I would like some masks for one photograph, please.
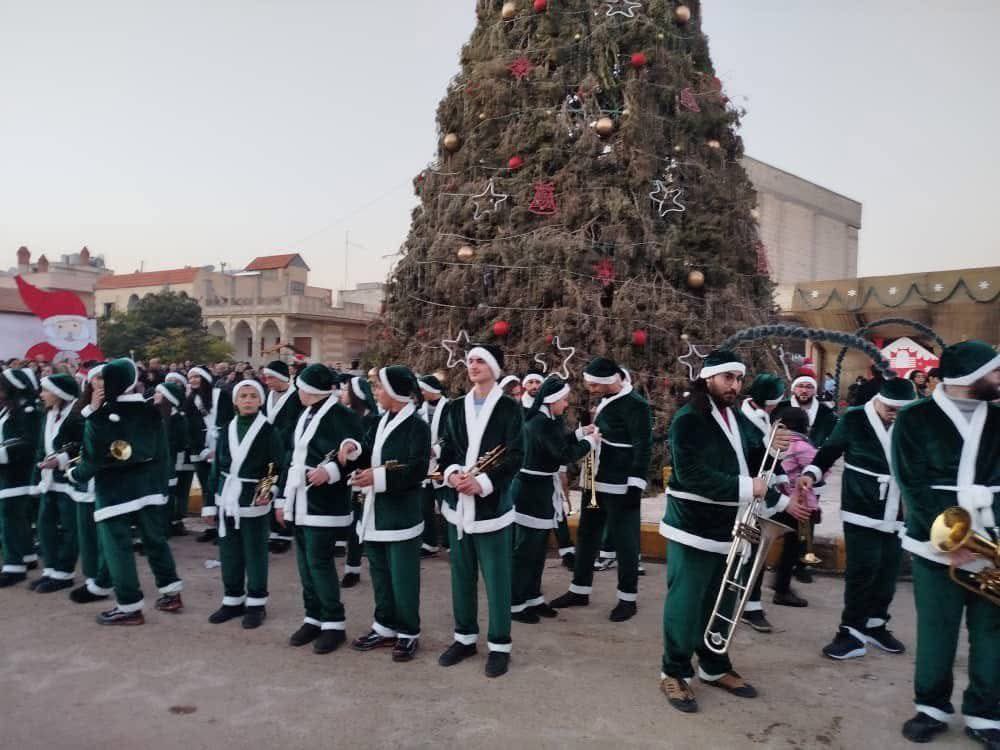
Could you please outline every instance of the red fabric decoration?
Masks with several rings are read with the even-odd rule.
[[[638,69],[643,67],[648,63],[647,58],[645,54],[641,52],[638,52],[631,55],[630,64],[631,62],[632,67]]]
[[[524,164],[524,159],[517,154],[509,159],[508,163],[508,167],[512,170],[517,170],[521,168]]]
[[[638,329],[632,332],[632,344],[638,347],[643,347],[646,345],[648,338],[646,331],[642,329]]]
[[[492,329],[495,336],[504,337],[509,333],[510,328],[509,323],[503,320],[498,320],[493,325]]]
[[[690,87],[686,87],[681,91],[679,100],[680,102],[680,106],[692,112],[701,112],[700,107],[692,89]]]
[[[547,7],[547,0],[534,0],[533,6],[535,13],[541,13],[546,11]]]
[[[514,60],[512,64],[507,67],[515,79],[522,80],[528,76],[533,69],[535,67],[529,58],[523,56]]]
[[[603,287],[609,287],[614,281],[614,269],[613,264],[609,258],[604,258],[594,266],[595,274],[597,279]]]
[[[537,215],[553,215],[557,213],[558,209],[555,199],[555,187],[553,182],[537,182],[533,184],[534,196],[529,204],[528,211]]]
[[[546,335],[545,339],[548,344],[552,344],[554,340],[554,336],[553,334],[550,334]]]

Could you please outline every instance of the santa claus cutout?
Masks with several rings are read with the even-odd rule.
[[[22,301],[41,321],[45,340],[32,345],[24,355],[26,359],[40,358],[51,363],[70,362],[102,361],[105,357],[96,345],[96,322],[88,316],[82,300],[72,292],[60,290],[52,291],[42,290],[16,275],[16,281]]]

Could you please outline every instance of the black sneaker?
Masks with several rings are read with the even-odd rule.
[[[569,552],[561,556],[561,560],[562,566],[570,570],[574,570],[576,556],[574,552]]]
[[[808,606],[808,601],[803,598],[798,596],[791,588],[787,591],[783,592],[775,592],[773,599],[773,603],[777,605],[801,608]]]
[[[411,661],[414,657],[418,649],[419,638],[407,638],[401,637],[397,639],[392,652],[392,660],[395,662],[404,662]]]
[[[45,578],[33,589],[38,593],[51,593],[73,587],[74,583],[73,579],[63,579]]]
[[[24,581],[28,578],[26,573],[17,573],[7,572],[5,573],[0,573],[0,588],[4,588],[12,586]]]
[[[241,624],[242,628],[248,630],[257,628],[261,626],[266,618],[266,610],[265,606],[247,606]]]
[[[580,594],[573,592],[568,592],[551,601],[550,604],[553,608],[558,609],[580,606],[589,606],[589,595]]]
[[[212,624],[220,624],[236,618],[242,616],[246,610],[245,605],[242,604],[238,605],[223,605],[209,616],[208,621]]]
[[[289,645],[295,647],[300,647],[312,642],[318,638],[321,632],[320,626],[309,623],[303,623],[298,630],[293,633],[289,639]]]
[[[48,576],[43,575],[29,583],[29,589],[33,591],[37,590],[39,586],[43,584],[45,581],[49,580]]]
[[[544,602],[531,608],[540,618],[554,618],[558,617],[558,611],[549,604]]]
[[[101,613],[96,618],[97,624],[112,626],[135,626],[144,624],[144,617],[142,611],[138,610],[133,612],[123,612],[117,607]]]
[[[495,678],[507,673],[509,666],[510,654],[506,652],[490,651],[488,657],[485,668],[485,675],[490,678]]]
[[[908,740],[915,743],[925,743],[929,742],[938,734],[945,731],[948,727],[947,723],[939,721],[919,711],[914,717],[906,721],[902,727],[902,735]]]
[[[762,610],[756,610],[758,611],[744,612],[741,618],[741,622],[748,625],[757,632],[764,633],[771,633],[774,629]]]
[[[813,575],[811,571],[808,567],[802,566],[804,567],[797,568],[793,573],[794,578],[799,582],[805,584],[809,584],[813,583]]]
[[[439,549],[438,547],[430,548],[422,546],[420,550],[420,557],[425,558],[434,557],[438,555]]]
[[[326,654],[334,651],[346,642],[346,633],[342,630],[337,630],[329,629],[327,630],[322,630],[319,636],[315,640],[313,644],[313,651],[317,654]]]
[[[360,581],[360,574],[351,572],[344,575],[340,584],[342,588],[351,588],[357,585]]]
[[[698,711],[698,706],[695,697],[686,680],[668,676],[661,678],[660,689],[667,698],[670,705],[681,712],[690,713],[694,713]]]
[[[174,613],[180,612],[183,608],[183,603],[180,594],[164,594],[159,597],[154,605],[156,609],[163,612]]]
[[[900,654],[905,652],[905,647],[885,625],[869,628],[863,631],[869,642],[885,652],[893,654]]]
[[[829,658],[837,660],[845,660],[862,657],[866,654],[866,650],[865,643],[854,635],[844,627],[840,627],[833,641],[822,649],[822,653]]]
[[[276,554],[282,554],[288,552],[291,546],[291,541],[283,539],[271,539],[268,543],[269,552]]]
[[[213,542],[217,537],[217,530],[212,527],[208,527],[201,532],[196,538],[196,542],[201,543],[206,543]]]
[[[617,604],[610,613],[609,620],[613,622],[623,622],[632,618],[637,613],[637,602],[619,600]]]
[[[454,641],[441,655],[438,660],[439,665],[443,667],[449,667],[455,665],[468,658],[477,654],[477,648],[475,644],[471,644],[467,645]]]
[[[83,604],[106,600],[110,597],[107,595],[102,595],[94,594],[87,588],[86,583],[74,589],[70,592],[69,599],[75,603]]]
[[[980,743],[989,750],[1000,750],[1000,729],[993,728],[979,729],[974,729],[970,727],[965,727],[965,735]]]
[[[527,624],[537,624],[540,620],[539,616],[531,607],[518,612],[511,614],[511,619],[515,621]]]
[[[391,637],[380,636],[376,631],[372,630],[366,634],[355,639],[352,643],[352,649],[359,651],[370,651],[378,648],[395,646],[397,638]]]

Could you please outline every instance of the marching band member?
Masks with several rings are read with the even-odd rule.
[[[40,396],[46,408],[42,439],[38,448],[37,467],[40,472],[37,488],[41,498],[37,526],[37,531],[44,565],[42,576],[29,586],[38,593],[48,593],[72,587],[78,552],[78,540],[76,526],[76,505],[72,498],[73,488],[66,480],[65,471],[71,459],[70,450],[75,456],[79,452],[83,435],[83,419],[76,408],[80,391],[76,378],[67,374],[54,374],[42,379]]]
[[[609,528],[618,559],[618,602],[610,614],[610,621],[622,622],[636,615],[637,603],[641,503],[652,446],[652,413],[649,405],[623,377],[622,371],[613,360],[596,356],[584,369],[584,379],[590,395],[603,396],[595,411],[594,422],[602,437],[595,455],[596,473],[595,478],[597,509],[581,510],[577,536],[577,553],[573,579],[568,591],[550,604],[556,608],[588,605],[594,576],[594,562],[597,557],[605,522]],[[577,429],[577,438],[584,438],[583,428]]]
[[[90,415],[86,417],[81,461],[66,474],[69,481],[84,483],[94,478],[96,495],[94,518],[97,523],[100,546],[106,558],[117,600],[115,607],[98,615],[97,622],[103,625],[140,625],[144,623],[143,600],[132,548],[131,524],[138,525],[146,556],[154,575],[160,595],[155,606],[164,612],[179,612],[183,606],[180,593],[184,585],[177,575],[173,557],[163,534],[163,507],[168,500],[164,492],[167,484],[168,462],[166,432],[159,413],[134,390],[137,384],[137,368],[131,360],[123,358],[106,363],[92,379],[93,391]]]
[[[448,497],[443,512],[449,524],[450,559],[455,626],[454,641],[438,659],[441,666],[452,666],[475,654],[478,637],[478,570],[482,571],[489,605],[488,656],[485,672],[489,678],[507,673],[511,648],[511,574],[513,509],[509,490],[511,481],[521,465],[523,453],[521,433],[523,419],[520,404],[505,397],[497,382],[503,367],[503,352],[493,345],[477,344],[468,351],[466,359],[468,375],[473,387],[469,393],[454,400],[445,416],[440,464],[445,467],[443,475],[446,484],[457,491]],[[477,462],[495,449],[503,453],[486,471],[476,471]]]
[[[41,416],[37,402],[38,382],[31,368],[4,370],[0,379],[0,397],[5,402],[0,414],[0,515],[0,529],[3,551],[3,567],[0,573],[0,588],[12,586],[26,579],[29,566],[37,566],[37,556],[34,552],[31,527],[33,508],[32,496],[34,488],[31,482],[34,464],[33,459],[42,429]]]
[[[185,433],[183,455],[178,457],[175,472],[176,482],[172,491],[170,507],[170,536],[185,536],[189,533],[183,522],[187,515],[190,493],[196,466],[191,462],[190,447],[194,439],[191,429],[198,430],[201,420],[199,416],[194,424],[188,402],[189,387],[187,378],[179,372],[168,372],[165,376],[163,385],[176,385],[181,396],[181,405],[177,407],[184,418]]]
[[[220,557],[224,594],[221,607],[208,617],[211,624],[220,624],[241,616],[243,629],[255,629],[265,620],[268,595],[268,541],[272,499],[284,458],[284,449],[279,431],[261,411],[266,397],[263,388],[256,380],[243,380],[234,388],[232,398],[237,414],[219,435],[210,486],[202,512],[209,524],[218,528]]]
[[[322,364],[313,364],[303,369],[297,380],[299,397],[305,407],[295,428],[292,455],[283,494],[283,503],[276,515],[279,524],[294,523],[297,560],[303,592],[305,619],[302,625],[289,639],[290,645],[297,647],[312,643],[315,654],[325,654],[335,650],[346,640],[344,607],[341,601],[334,559],[335,542],[341,531],[351,524],[350,489],[346,482],[346,473],[360,454],[362,433],[360,419],[333,396],[335,384],[332,372]]]
[[[579,460],[598,445],[600,434],[594,426],[585,427],[587,434],[581,439],[568,432],[560,418],[568,407],[570,388],[560,377],[549,376],[534,396],[534,403],[528,411],[523,430],[525,451],[523,467],[510,485],[515,504],[515,536],[513,565],[512,618],[522,623],[537,623],[541,617],[556,617],[558,612],[545,602],[541,592],[541,585],[549,533],[565,517],[561,467]]]
[[[192,447],[191,460],[195,467],[203,497],[203,503],[210,493],[210,477],[220,426],[228,424],[233,415],[231,403],[228,398],[224,398],[222,388],[214,382],[213,376],[206,367],[197,366],[188,371],[188,378],[191,388],[189,414],[188,418],[197,425],[197,437]],[[217,534],[216,528],[208,527],[197,537],[197,541],[204,543],[213,541]]]
[[[362,434],[366,435],[377,427],[384,409],[378,404],[372,391],[372,387],[367,380],[359,377],[350,377],[340,394],[341,403],[357,414],[361,421]],[[350,588],[359,584],[362,565],[363,544],[358,534],[357,524],[361,519],[364,506],[364,494],[361,489],[352,486],[351,507],[354,520],[347,529],[347,547],[343,578],[341,582],[342,588]]]
[[[398,662],[411,661],[417,651],[420,632],[419,602],[420,586],[420,549],[423,526],[421,504],[421,486],[426,477],[431,455],[430,427],[418,414],[415,400],[420,398],[420,387],[414,374],[407,367],[396,365],[379,369],[374,391],[375,398],[385,412],[375,427],[367,431],[360,466],[349,479],[351,485],[363,490],[365,499],[357,530],[368,558],[375,603],[373,624],[370,631],[353,642],[353,649],[364,651],[392,645],[392,659]]]
[[[1000,406],[993,402],[1000,398],[1000,354],[982,341],[967,341],[944,348],[940,358],[941,383],[929,397],[901,410],[893,428],[891,465],[898,468],[897,476],[905,506],[906,527],[901,546],[912,554],[913,584],[917,616],[917,643],[915,685],[916,715],[903,724],[902,735],[913,742],[926,742],[945,729],[952,715],[953,664],[964,612],[969,639],[968,680],[961,707],[968,735],[993,750],[1000,745],[1000,607],[959,585],[949,578],[948,565],[974,571],[989,566],[987,561],[961,548],[949,554],[940,552],[929,544],[931,524],[942,511],[956,504],[969,513],[973,530],[995,543],[1000,541]]]
[[[435,473],[440,452],[441,425],[443,417],[450,402],[441,381],[433,375],[426,375],[418,378],[423,399],[419,414],[430,427],[432,448],[431,473]],[[422,509],[424,524],[421,552],[422,557],[433,556],[440,550],[438,517],[440,504],[445,502],[443,497],[448,491],[443,486],[439,487],[430,479],[425,479],[422,491]]]
[[[180,502],[178,485],[180,470],[186,465],[188,435],[189,431],[186,415],[181,409],[185,396],[183,388],[175,381],[166,381],[155,386],[153,401],[160,411],[167,427],[168,457],[168,483],[167,492],[169,499],[165,509],[165,532],[168,537],[173,535],[177,521]]]
[[[292,437],[303,407],[287,364],[278,359],[267,364],[261,373],[264,383],[268,390],[264,411],[268,422],[274,426],[281,444],[286,452],[290,453]],[[270,518],[269,548],[271,552],[280,554],[288,551],[294,538],[291,528],[279,526],[275,518],[276,509],[281,504],[275,501]]]
[[[758,692],[735,671],[727,655],[719,655],[706,648],[702,640],[722,581],[739,504],[766,494],[765,480],[749,473],[764,457],[761,433],[735,406],[741,389],[746,367],[732,351],[718,350],[709,353],[697,381],[691,385],[691,400],[676,413],[668,430],[673,469],[667,492],[667,506],[659,532],[668,539],[667,590],[663,613],[664,648],[660,687],[672,707],[687,713],[698,711],[697,701],[688,683],[694,676],[691,660],[696,653],[699,659],[698,674],[701,681],[740,697],[755,698]],[[788,444],[788,436],[778,433],[774,448],[784,450]],[[799,512],[796,501],[790,498],[785,508],[791,513]]]
[[[842,482],[841,507],[846,555],[844,606],[838,631],[833,641],[822,649],[822,653],[832,659],[843,660],[866,655],[866,642],[890,653],[902,653],[906,647],[886,628],[902,555],[898,533],[903,524],[900,490],[891,470],[891,437],[897,412],[916,398],[914,384],[909,380],[895,378],[884,381],[878,394],[863,406],[849,408],[799,479],[799,485],[807,491],[827,473],[842,455],[845,470]]]
[[[774,374],[763,372],[756,376],[747,391],[747,398],[743,399],[740,410],[761,433],[766,438],[771,428],[771,415],[782,399],[785,389],[785,382]],[[770,633],[773,629],[765,614],[762,602],[761,589],[764,572],[762,568],[749,600],[746,605],[741,620],[757,632]]]

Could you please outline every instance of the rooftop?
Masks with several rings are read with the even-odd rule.
[[[186,268],[157,271],[107,275],[99,279],[96,285],[97,290],[117,289],[135,287],[160,287],[173,284],[183,284],[192,283],[203,268],[199,267],[184,267]]]
[[[298,253],[291,253],[266,256],[260,256],[251,261],[244,270],[249,271],[277,270],[286,268],[291,265],[297,264],[309,269]]]

